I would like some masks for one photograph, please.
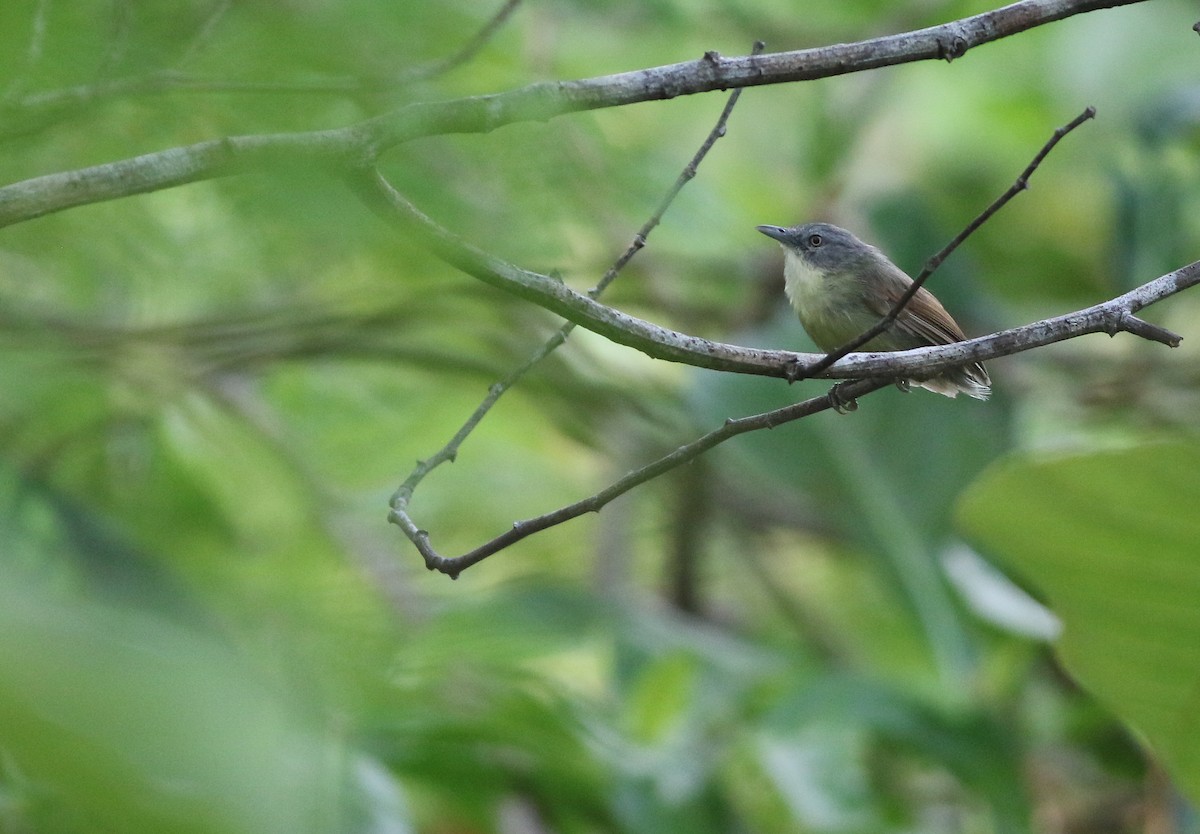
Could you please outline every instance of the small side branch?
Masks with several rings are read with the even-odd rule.
[[[1176,334],[1171,331],[1138,318],[1130,313],[1126,313],[1108,333],[1115,336],[1117,332],[1125,331],[1146,339],[1158,342],[1169,347],[1178,347],[1182,339],[1180,335]]]

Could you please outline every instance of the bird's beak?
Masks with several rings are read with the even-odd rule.
[[[787,229],[778,226],[770,225],[760,225],[755,228],[760,232],[782,243],[787,233]]]

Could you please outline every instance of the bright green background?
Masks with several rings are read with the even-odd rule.
[[[451,581],[430,572],[385,516],[388,497],[414,464],[444,444],[488,389],[559,324],[553,317],[457,273],[381,223],[328,172],[286,167],[63,212],[0,231],[0,830],[67,832],[1194,832],[1200,790],[1197,422],[1200,297],[1184,293],[1145,313],[1185,337],[1181,348],[1098,335],[992,363],[996,394],[987,404],[886,389],[849,416],[829,414],[737,440],[587,517],[530,538]],[[1010,183],[1055,128],[1093,104],[1099,115],[1056,148],[1025,192],[949,260],[930,284],[971,335],[1089,306],[1195,259],[1200,249],[1199,48],[1190,4],[1165,0],[1070,19],[942,61],[746,92],[723,138],[606,299],[620,309],[685,332],[748,345],[806,349],[809,343],[782,303],[779,250],[752,227],[823,216],[853,228],[913,271]],[[990,8],[965,2],[527,2],[471,63],[428,80],[387,83],[412,68],[454,53],[500,4],[232,2],[113,3],[0,3],[0,181],[5,183],[227,135],[343,126],[405,104],[747,51],[756,38],[781,51],[925,27]],[[525,518],[580,498],[723,421],[821,392],[821,384],[727,377],[661,363],[582,332],[506,396],[450,464],[420,486],[412,510],[444,554],[463,552]],[[427,138],[387,152],[385,172],[424,212],[480,247],[586,290],[626,245],[712,126],[725,98],[716,93],[507,127],[488,135]],[[176,75],[200,82],[185,91],[154,88]],[[224,82],[270,82],[270,91],[231,91]]]

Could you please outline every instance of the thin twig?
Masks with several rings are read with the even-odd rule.
[[[1069,123],[1057,129],[1011,186],[972,221],[944,247],[926,262],[922,270],[883,318],[870,328],[849,342],[828,353],[819,361],[810,367],[801,368],[793,378],[797,380],[808,378],[820,373],[887,330],[924,284],[951,253],[975,231],[1020,192],[1028,188],[1028,180],[1044,159],[1062,138],[1086,121],[1095,116],[1095,108],[1090,106]]]
[[[772,427],[835,407],[838,403],[828,393],[773,411],[726,421],[722,426],[709,432],[645,466],[626,475],[593,496],[536,517],[514,523],[508,531],[464,555],[454,558],[441,557],[432,547],[428,532],[418,528],[406,517],[400,519],[394,511],[389,519],[398,524],[422,554],[427,567],[455,578],[465,569],[533,534],[591,512],[596,512],[624,493],[694,458],[730,438],[754,430]],[[849,399],[860,397],[890,384],[890,380],[865,379],[843,384],[840,395]]]
[[[133,31],[136,24],[135,0],[115,0],[111,5],[112,11],[111,36],[108,46],[98,63],[95,74],[100,77],[107,76],[113,68],[120,66],[129,55]]]
[[[520,4],[523,0],[508,0],[483,27],[454,54],[446,58],[416,67],[392,80],[391,84],[399,84],[410,83],[417,80],[424,80],[444,74],[468,62],[487,44]]]
[[[655,211],[635,236],[629,247],[606,272],[595,287],[586,294],[593,299],[597,298],[628,262],[645,244],[648,236],[660,223],[667,210],[684,186],[695,177],[699,165],[717,141],[725,136],[727,122],[740,97],[743,88],[737,88],[730,94],[717,122],[693,157],[680,174]],[[764,41],[756,41],[752,48],[751,55],[760,55],[765,48]]]
[[[487,395],[445,446],[428,458],[421,460],[393,495],[390,504],[392,511],[390,518],[404,529],[417,529],[407,514],[407,508],[416,487],[436,466],[455,460],[460,446],[505,392],[518,382],[523,376],[563,343],[577,325],[572,321],[567,321],[523,363],[498,382],[489,387]],[[725,135],[727,122],[741,94],[740,87],[731,93],[716,123],[699,148],[671,186],[654,212],[638,231],[626,249],[606,271],[596,285],[587,292],[587,296],[594,299],[601,295],[633,257],[645,246],[648,236],[660,223],[665,213],[685,185],[695,177],[698,167],[719,138]],[[762,41],[754,44],[755,54],[763,49]]]

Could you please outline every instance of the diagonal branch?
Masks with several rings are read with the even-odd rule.
[[[426,566],[455,578],[465,569],[533,534],[591,512],[597,512],[620,495],[693,459],[728,439],[753,430],[772,427],[837,406],[833,394],[826,394],[773,411],[747,417],[727,420],[720,428],[715,429],[649,464],[628,474],[594,495],[556,510],[527,520],[515,522],[508,531],[459,557],[447,558],[438,554],[431,544],[429,533],[416,527],[408,516],[392,511],[388,519],[398,525],[423,556]],[[842,386],[838,395],[843,398],[854,399],[887,386],[890,381],[878,379],[862,379]]]
[[[548,119],[559,115],[726,89],[815,79],[915,61],[958,58],[971,48],[1077,14],[1140,2],[1145,0],[1022,0],[1008,6],[921,30],[850,43],[786,52],[725,58],[711,51],[698,60],[574,81],[543,82],[497,94],[412,104],[358,124],[334,130],[227,137],[72,171],[41,176],[0,188],[0,227],[74,207],[243,172],[273,160],[319,164],[340,168],[370,165],[388,148],[420,137],[458,133],[484,133],[515,122]]]
[[[845,379],[881,375],[897,378],[917,370],[924,374],[933,374],[944,368],[1011,355],[1088,334],[1105,333],[1111,336],[1125,332],[1172,347],[1178,347],[1182,336],[1136,317],[1136,313],[1146,307],[1200,283],[1200,260],[1162,276],[1118,297],[1081,310],[954,344],[889,353],[860,353],[850,355],[833,366]]]

